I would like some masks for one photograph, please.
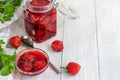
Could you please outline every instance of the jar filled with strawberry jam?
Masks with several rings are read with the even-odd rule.
[[[56,9],[54,8],[54,4],[53,0],[28,0],[26,4],[25,15],[25,20],[24,18],[25,24],[25,29],[28,35],[36,42],[40,43],[49,39],[56,35],[56,24],[57,26],[56,21]]]

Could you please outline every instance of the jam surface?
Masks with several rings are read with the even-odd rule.
[[[23,53],[22,54],[19,58],[17,62],[17,65],[19,68],[20,69],[23,71],[28,72],[33,72],[38,71],[44,68],[44,66],[45,68],[48,62],[47,57],[45,56],[46,55],[41,52],[36,50],[29,50]]]
[[[29,3],[34,6],[39,6],[37,7],[41,6],[45,6],[51,3],[50,2],[49,0],[33,0]]]
[[[40,43],[51,38],[52,37],[56,35],[56,9],[54,8],[50,9],[52,10],[42,13],[37,13],[33,12],[28,9],[24,12],[26,13],[27,12],[28,14],[25,18],[25,27],[26,31],[31,38],[36,42]],[[34,6],[45,6],[50,4],[50,1],[48,0],[32,0],[30,4]]]

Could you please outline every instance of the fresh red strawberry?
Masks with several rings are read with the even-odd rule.
[[[63,42],[59,40],[55,40],[52,44],[51,46],[54,51],[58,52],[62,51],[64,47],[63,46]]]
[[[50,32],[56,32],[56,25],[54,23],[50,23],[46,26],[46,30]]]
[[[34,63],[34,68],[35,70],[39,70],[45,67],[46,66],[46,62],[41,60],[39,60]]]
[[[11,38],[10,38],[9,42],[14,48],[18,48],[21,44],[21,40],[20,36],[16,35],[18,36],[15,36]]]
[[[47,25],[50,21],[51,16],[47,16],[44,18],[43,19],[41,22],[41,24]]]
[[[66,68],[69,74],[74,76],[74,75],[78,74],[79,70],[80,72],[81,67],[78,63],[72,62],[68,63],[68,64]]]

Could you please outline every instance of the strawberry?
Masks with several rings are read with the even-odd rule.
[[[56,13],[56,9],[54,7],[51,11],[52,14]]]
[[[46,17],[42,19],[41,24],[47,25],[50,21],[51,16],[46,16]]]
[[[43,68],[47,65],[45,61],[39,60],[34,63],[34,68],[35,70],[39,70]]]
[[[45,30],[46,27],[45,24],[39,24],[38,28],[44,30]]]
[[[15,36],[11,38],[10,38],[9,42],[14,48],[18,48],[21,44],[21,40],[20,36],[16,35],[18,36]]]
[[[41,35],[39,35],[35,34],[34,36],[34,40],[39,43],[40,43],[48,39],[48,35],[45,33],[42,34],[41,32]]]
[[[35,35],[36,35],[40,36],[45,34],[45,30],[36,29],[35,31]]]
[[[38,25],[40,22],[41,16],[38,14],[30,13],[29,16],[30,14],[30,19],[33,24]]]
[[[54,13],[53,15],[52,13],[51,20],[50,20],[53,24],[56,20],[56,13]]]
[[[22,64],[21,66],[22,70],[24,70],[26,72],[31,72],[32,70],[32,65],[27,63],[28,64]]]
[[[32,54],[26,52],[25,54],[21,56],[21,58],[24,62],[25,60],[25,63],[31,63],[35,61],[36,61],[36,56]]]
[[[54,43],[53,41],[51,46],[54,51],[58,52],[62,51],[64,47],[63,46],[63,42],[59,40],[55,40]]]
[[[57,16],[56,13],[56,9],[52,9],[52,11],[51,20],[50,20],[53,24],[55,22],[57,18],[55,17]]]
[[[25,20],[25,26],[26,32],[30,35],[28,36],[33,36],[35,33],[35,29],[37,27],[26,19]]]
[[[40,42],[41,41],[41,37],[40,36],[35,34],[33,40],[37,42]]]
[[[52,23],[49,23],[46,27],[46,31],[52,32],[56,32],[56,25]]]
[[[78,74],[79,70],[80,72],[81,67],[78,63],[72,62],[68,63],[68,64],[66,68],[69,74],[74,76],[74,75]]]

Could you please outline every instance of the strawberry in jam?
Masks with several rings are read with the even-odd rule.
[[[35,25],[38,25],[40,22],[40,18],[42,17],[38,14],[30,14],[30,18],[31,22]]]
[[[45,67],[46,66],[46,62],[41,60],[39,60],[35,62],[34,65],[34,70],[36,71]]]
[[[57,26],[53,23],[49,23],[46,28],[46,31],[54,33],[56,33],[56,27],[54,26]]]
[[[21,55],[21,60],[25,62],[26,63],[31,63],[35,61],[36,61],[36,56],[31,53],[25,53],[22,57]]]
[[[40,36],[45,35],[45,30],[37,29],[35,31],[35,35],[36,35]]]
[[[56,20],[56,15],[57,17],[56,12],[55,8],[54,10],[53,8],[51,12],[52,16],[51,14],[51,20],[50,18],[51,23],[54,23]]]
[[[46,29],[46,25],[44,24],[39,24],[38,28],[42,30],[45,30]]]
[[[50,22],[51,16],[47,16],[40,22],[45,25],[46,25]]]
[[[26,72],[31,72],[32,70],[32,65],[30,64],[22,64],[21,67],[21,69],[25,71]]]
[[[49,39],[49,37],[46,31],[45,35],[34,35],[34,40],[37,42],[42,42],[46,40],[47,39]]]
[[[51,17],[51,21],[53,24],[56,20],[56,13],[52,15]]]

